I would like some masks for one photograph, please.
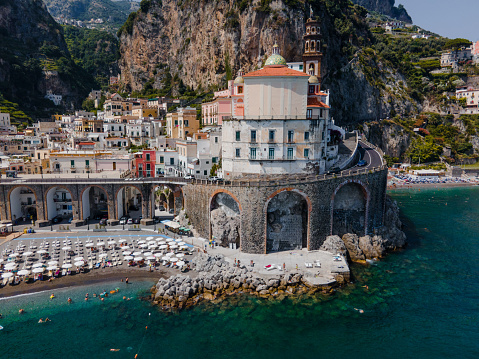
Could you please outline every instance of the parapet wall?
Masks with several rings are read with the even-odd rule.
[[[324,176],[301,178],[287,178],[280,181],[244,181],[225,184],[198,183],[186,185],[183,189],[186,211],[191,223],[204,238],[211,238],[210,219],[211,203],[217,193],[222,192],[229,194],[237,202],[240,209],[240,247],[243,252],[252,253],[267,253],[268,205],[271,199],[283,191],[290,191],[298,193],[305,199],[307,207],[307,242],[305,246],[310,250],[317,250],[328,236],[334,232],[333,223],[340,221],[347,225],[349,220],[354,221],[356,217],[361,217],[361,223],[356,223],[365,234],[372,234],[375,229],[383,226],[384,209],[387,181],[387,167],[382,167],[377,169],[349,175],[343,173],[336,176]],[[361,189],[355,192],[362,193],[363,213],[357,209],[357,199],[351,198],[350,206],[352,210],[348,213],[347,186],[355,186]],[[335,202],[336,195],[343,187],[341,205]],[[285,221],[283,226],[280,230],[288,234],[288,223],[295,226],[291,221]],[[288,213],[286,213],[292,219],[302,217]]]

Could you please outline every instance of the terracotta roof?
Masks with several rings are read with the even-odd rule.
[[[244,78],[253,77],[282,76],[309,77],[309,75],[300,71],[294,70],[286,66],[277,66],[271,65],[273,66],[268,66],[256,71],[251,72],[243,76]]]
[[[316,98],[314,97],[310,97],[312,98],[308,98],[307,103],[307,107],[317,107],[330,109],[328,108],[331,108],[324,103],[320,101]]]

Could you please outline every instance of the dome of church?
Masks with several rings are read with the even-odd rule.
[[[273,65],[287,66],[286,60],[280,55],[278,54],[272,54],[271,57],[270,55],[266,61],[264,66],[275,66]]]
[[[244,80],[242,76],[237,76],[235,80],[234,81],[235,85],[236,84],[244,83]]]
[[[313,75],[309,77],[308,82],[309,83],[311,84],[315,84],[319,83],[319,80],[317,76]]]

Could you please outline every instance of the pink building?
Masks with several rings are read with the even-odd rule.
[[[232,80],[228,81],[228,88],[223,90],[214,92],[215,99],[210,102],[202,104],[202,109],[203,125],[222,125],[225,117],[229,118],[234,114],[238,116],[244,116],[243,95],[243,90],[244,82],[242,76],[242,71],[241,69],[239,75],[234,81]]]

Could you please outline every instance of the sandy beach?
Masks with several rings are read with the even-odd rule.
[[[438,189],[443,188],[466,187],[478,186],[479,184],[477,183],[472,183],[463,182],[459,183],[424,183],[397,185],[396,186],[388,184],[387,189],[390,190],[404,190],[413,189],[411,190],[418,189],[432,189],[436,188]]]

